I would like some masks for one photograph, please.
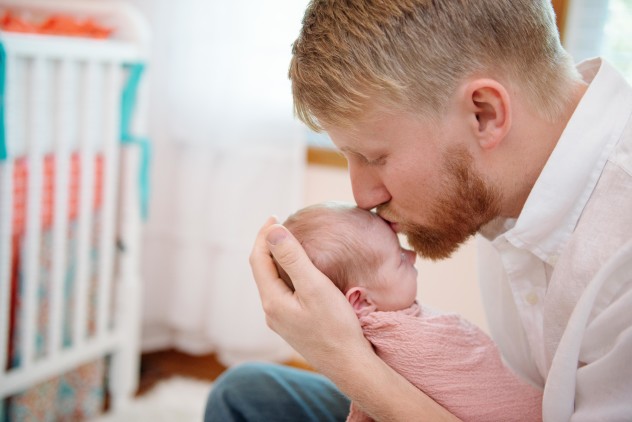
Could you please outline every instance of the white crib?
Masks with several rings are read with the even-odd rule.
[[[93,2],[89,1],[0,0],[0,9],[43,14],[62,13],[79,17],[89,17],[115,27],[115,36],[106,40],[99,40],[2,32],[0,36],[0,86],[2,97],[0,119],[0,400],[100,357],[109,356],[108,390],[112,408],[122,406],[136,392],[139,370],[140,284],[138,263],[141,202],[145,188],[139,182],[144,144],[132,134],[143,133],[143,84],[138,79],[145,63],[149,40],[147,25],[134,8],[116,1]],[[19,350],[19,362],[9,362],[14,351]],[[17,274],[20,282],[18,292],[14,282]]]

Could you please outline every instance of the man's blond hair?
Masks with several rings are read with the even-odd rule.
[[[537,113],[549,120],[558,119],[569,100],[570,86],[578,77],[569,56],[561,46],[550,0],[312,0],[306,11],[301,32],[294,44],[289,74],[291,80],[296,115],[312,129],[320,131],[323,124],[346,126],[354,124],[375,104],[395,110],[422,113],[429,117],[438,117],[445,109],[447,101],[461,81],[470,76],[492,77],[514,85]]]

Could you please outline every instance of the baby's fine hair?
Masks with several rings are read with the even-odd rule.
[[[369,211],[361,209],[352,204],[340,202],[325,202],[306,207],[291,215],[283,224],[297,239],[302,245],[311,261],[323,273],[344,293],[351,286],[377,281],[378,269],[382,263],[382,257],[378,256],[373,247],[367,243],[364,234],[369,231],[380,217]],[[288,275],[277,265],[280,274],[288,286],[293,287]]]

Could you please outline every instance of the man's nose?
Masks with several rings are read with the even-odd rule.
[[[353,164],[349,163],[349,170],[354,198],[357,204],[360,208],[369,210],[387,202],[391,199],[390,194],[385,186],[376,170],[362,165]]]

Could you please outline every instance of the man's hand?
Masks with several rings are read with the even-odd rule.
[[[360,408],[376,420],[395,421],[407,420],[453,421],[457,419],[377,357],[363,334],[356,316],[346,298],[332,282],[314,266],[297,240],[283,227],[270,217],[259,232],[250,257],[250,262],[257,285],[268,325],[308,360],[315,369],[329,378]],[[294,293],[279,276],[272,255],[290,277],[295,288]]]
[[[270,217],[259,232],[250,257],[250,263],[260,295],[268,326],[280,335],[316,369],[326,375],[333,376],[341,355],[352,356],[356,354],[373,353],[369,343],[364,337],[356,316],[345,297],[333,283],[314,266],[299,243],[285,227],[275,223],[275,219]],[[291,278],[295,291],[291,291],[279,276],[271,254]]]

